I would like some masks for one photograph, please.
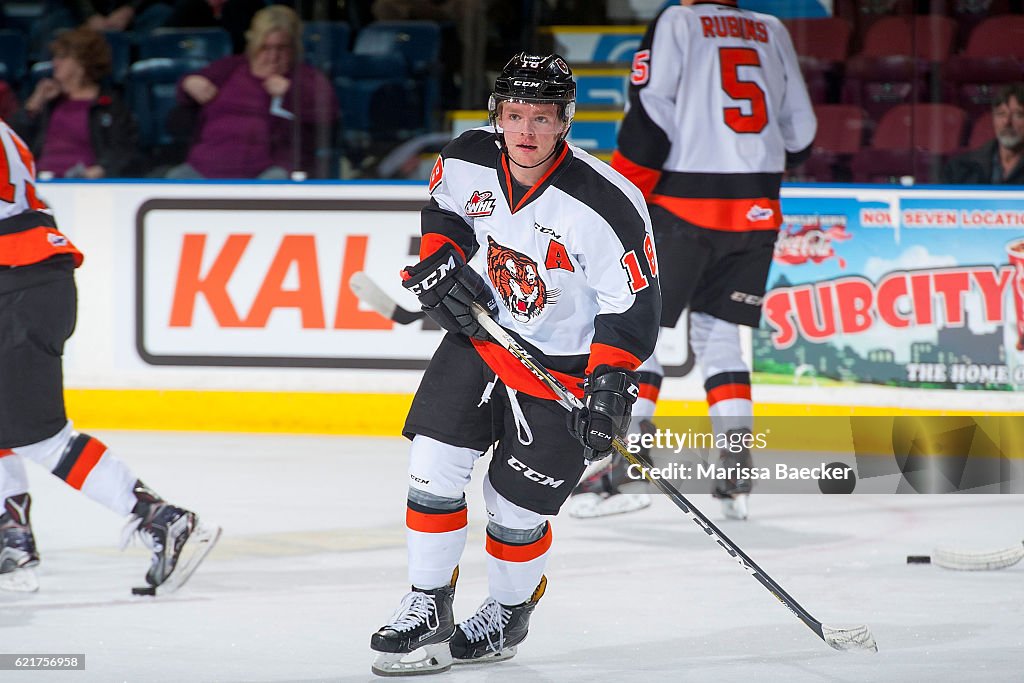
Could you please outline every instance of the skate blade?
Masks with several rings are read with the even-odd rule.
[[[371,666],[371,672],[379,676],[397,676],[424,675],[444,672],[450,669],[453,661],[451,656],[449,642],[445,642],[424,646],[409,653],[379,653]]]
[[[493,652],[475,659],[459,659],[457,658],[453,660],[454,664],[461,666],[465,665],[491,663],[506,660],[515,656],[517,652],[517,646],[513,646],[505,648],[498,652]]]
[[[729,519],[740,520],[746,520],[749,514],[748,503],[749,494],[737,494],[730,498],[722,498],[722,507],[724,516]]]
[[[593,493],[586,493],[573,496],[569,499],[567,506],[568,513],[571,517],[583,519],[601,517],[626,513],[646,508],[652,504],[649,494],[636,494],[622,493],[606,497]]]
[[[22,593],[30,593],[38,591],[39,587],[39,583],[33,567],[22,567],[6,573],[0,574],[0,590]]]
[[[156,587],[154,592],[149,594],[167,594],[175,592],[185,584],[219,540],[222,530],[220,526],[199,523],[187,540],[181,551],[178,561],[173,571],[162,584]]]

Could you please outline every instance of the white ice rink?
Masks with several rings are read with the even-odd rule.
[[[752,498],[752,520],[720,526],[815,617],[831,626],[869,624],[881,650],[875,655],[833,652],[663,497],[644,512],[598,520],[555,519],[548,591],[534,614],[529,637],[514,659],[488,666],[460,667],[426,680],[453,682],[559,681],[787,681],[1024,681],[1024,563],[1001,571],[965,573],[905,564],[906,554],[927,554],[938,544],[983,550],[1010,546],[1024,538],[1024,497],[1007,495],[860,495],[829,498],[811,495],[765,495]],[[0,594],[0,653],[85,653],[85,672],[0,672],[0,681],[139,681],[371,681],[369,636],[388,617],[406,590],[404,522],[406,442],[402,440],[287,436],[97,432],[142,479],[165,497],[223,525],[223,540],[181,592],[164,598],[132,598],[129,587],[141,584],[149,558],[139,546],[121,554],[116,547],[122,521],[30,464],[34,525],[42,557],[39,594]],[[456,600],[456,618],[466,618],[486,596],[483,514],[478,476],[469,491],[470,533]],[[717,523],[721,515],[710,496],[692,497]]]

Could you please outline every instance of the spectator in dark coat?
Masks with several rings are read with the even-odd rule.
[[[122,176],[129,170],[137,155],[137,125],[130,110],[115,93],[104,88],[100,84],[104,76],[111,71],[111,54],[109,45],[101,34],[89,28],[83,27],[59,34],[50,46],[53,57],[53,77],[40,80],[20,111],[16,114],[13,126],[27,143],[36,159],[38,173],[61,177],[82,177],[92,179]]]
[[[975,150],[953,157],[943,169],[942,182],[949,184],[1024,184],[1024,84],[1016,83],[1001,88],[993,104],[992,115],[996,138]]]
[[[297,15],[288,7],[276,5],[258,11],[247,34],[246,54],[222,58],[198,72],[184,77],[178,87],[179,103],[195,112],[194,140],[185,163],[170,169],[167,178],[248,178],[283,179],[296,169],[308,172],[314,167],[318,126],[334,127],[338,115],[338,107],[332,86],[324,75],[312,66],[302,64],[301,24]]]

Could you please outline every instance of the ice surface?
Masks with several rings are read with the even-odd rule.
[[[940,545],[982,550],[1011,546],[1024,538],[1024,497],[1008,495],[855,496],[761,495],[753,494],[750,521],[720,523],[720,527],[813,615],[829,626],[869,625],[881,649],[875,656],[832,651],[662,496],[645,511],[606,519],[555,519],[548,591],[534,615],[530,636],[514,659],[489,666],[460,667],[426,680],[497,683],[503,681],[787,681],[1019,681],[1024,680],[1024,564],[1000,571],[967,573],[904,563],[907,554],[927,554]],[[39,594],[0,594],[0,653],[86,653],[85,672],[0,672],[0,681],[223,681],[380,681],[370,673],[369,636],[391,613],[405,591],[404,505],[407,441],[299,436],[110,432],[98,434],[142,479],[165,497],[222,524],[225,536],[181,592],[158,599],[131,597],[130,587],[142,584],[148,558],[143,549],[116,550],[122,521],[30,463],[34,525],[42,556]],[[468,616],[486,596],[480,466],[468,493],[471,523],[456,602],[457,618]],[[719,523],[718,503],[707,496],[692,496],[693,502]]]

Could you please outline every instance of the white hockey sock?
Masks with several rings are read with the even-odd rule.
[[[91,436],[73,431],[70,420],[55,436],[36,443],[12,449],[15,453],[35,462],[90,498],[122,516],[130,514],[137,501],[133,491],[137,478],[124,463],[109,453],[105,444]]]
[[[9,449],[0,449],[0,514],[2,514],[4,501],[10,497],[28,492],[28,484],[27,475],[22,458]]]
[[[483,483],[483,492],[490,520],[487,527],[486,549],[488,556],[489,595],[503,605],[517,605],[529,599],[539,583],[545,568],[552,537],[550,526],[543,516],[514,504],[495,491],[487,475]]]

